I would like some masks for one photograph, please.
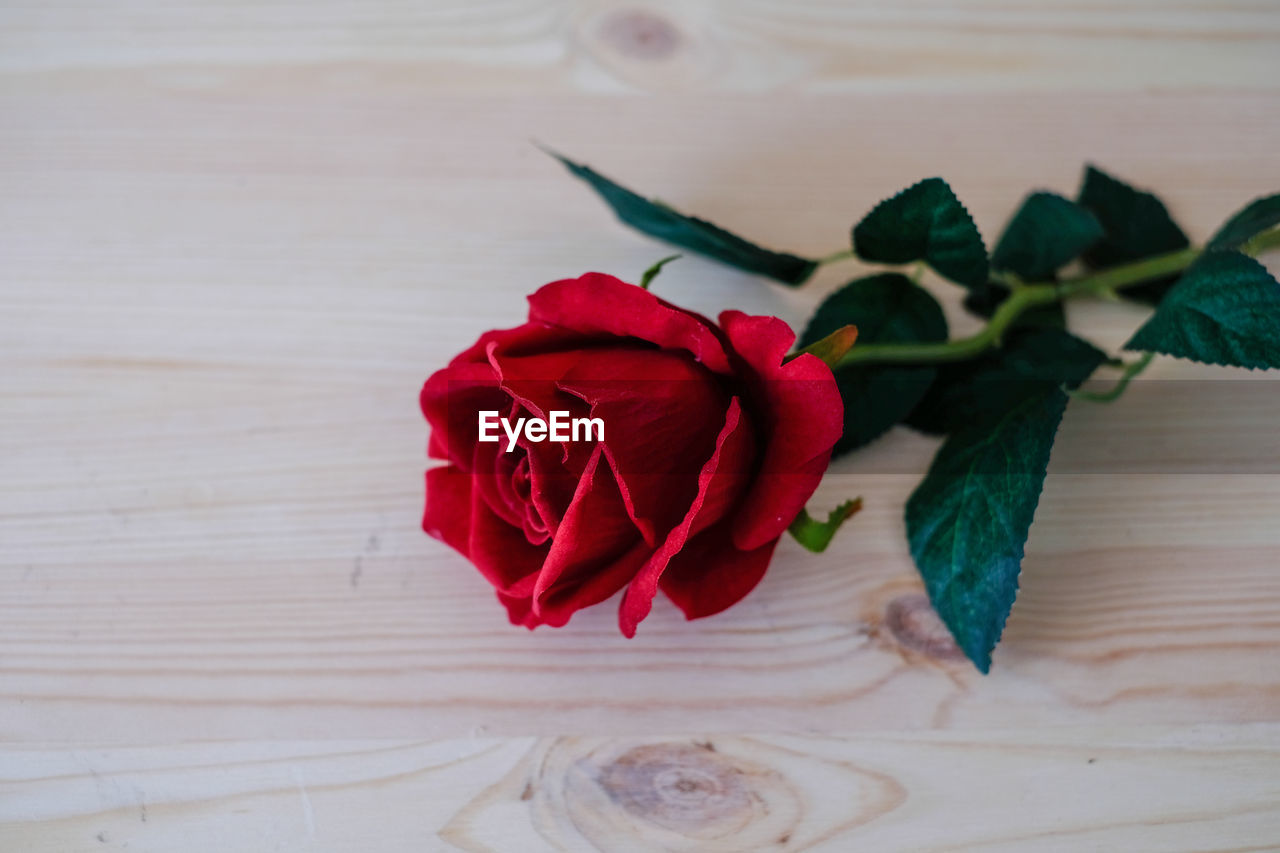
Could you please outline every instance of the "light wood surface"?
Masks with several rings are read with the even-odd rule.
[[[1073,405],[1062,428],[1024,566],[1021,595],[988,678],[959,659],[927,606],[904,544],[900,508],[936,444],[903,430],[833,467],[814,504],[862,494],[866,508],[821,556],[784,542],[762,586],[731,612],[691,624],[662,602],[630,642],[617,633],[614,603],[580,614],[562,631],[513,629],[473,568],[418,530],[426,432],[415,403],[421,380],[484,330],[521,321],[525,294],[546,281],[596,269],[634,278],[666,250],[614,224],[601,204],[528,142],[539,138],[627,183],[774,246],[816,256],[842,248],[850,224],[880,198],[925,175],[946,175],[990,239],[1028,188],[1073,192],[1086,159],[1161,194],[1197,241],[1249,198],[1280,188],[1280,16],[1275,3],[692,3],[622,7],[523,0],[488,3],[0,3],[0,850],[1260,850],[1280,848],[1280,399],[1273,377],[1158,361],[1146,381],[1110,407]],[[730,306],[802,323],[819,298],[859,269],[830,268],[797,293],[689,257],[667,268],[654,286],[663,296],[709,314]],[[1100,343],[1117,346],[1144,315],[1135,307],[1080,305],[1072,317]],[[948,284],[932,280],[959,333],[972,328]]]
[[[156,747],[12,748],[0,838],[11,849],[63,851],[85,849],[208,850],[417,850],[514,851],[895,850],[929,851],[1122,850],[1274,850],[1277,744],[1276,725],[1180,728],[1007,731],[976,736],[945,732],[840,737],[808,735],[509,738],[465,738],[425,742],[372,740],[260,741]],[[38,834],[16,822],[25,820],[40,828]]]
[[[29,82],[132,88],[147,81],[188,90],[219,84],[276,89],[323,87],[358,95],[374,90],[472,92],[778,91],[1014,91],[1274,89],[1280,29],[1275,0],[905,0],[889,3],[860,0],[448,0],[259,0],[249,3],[226,0],[117,0],[107,3],[5,0],[1,6],[0,67],[26,86]]]

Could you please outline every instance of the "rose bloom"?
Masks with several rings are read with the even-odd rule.
[[[420,406],[431,427],[429,454],[448,463],[427,471],[424,531],[465,555],[495,588],[513,624],[562,626],[577,610],[603,601],[625,587],[618,616],[623,634],[632,637],[660,588],[690,619],[713,615],[742,599],[761,580],[779,539],[816,488],[842,429],[842,403],[831,370],[809,353],[784,362],[796,335],[778,318],[725,311],[717,324],[609,275],[590,273],[577,279],[552,282],[530,296],[528,322],[515,328],[489,332],[425,382]],[[604,441],[531,442],[522,434],[511,453],[502,428],[497,442],[478,440],[481,411],[496,411],[514,425],[520,417],[548,418],[553,410],[604,420]]]

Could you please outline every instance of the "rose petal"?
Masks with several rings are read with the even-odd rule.
[[[501,388],[533,415],[546,420],[552,410],[576,410],[585,415],[585,408],[579,399],[562,391],[557,384],[562,377],[584,358],[583,350],[571,350],[528,356],[499,356],[496,343],[490,345],[489,362],[499,381]]]
[[[431,436],[428,450],[430,457],[447,460],[465,469],[472,464],[474,446],[478,439],[478,412],[483,410],[506,411],[511,405],[510,397],[500,389],[497,373],[487,364],[453,364],[432,374],[425,383],[420,394],[420,407],[431,427]]]
[[[512,623],[532,629],[544,625],[559,627],[567,623],[575,612],[609,598],[632,578],[650,554],[627,517],[611,473],[597,452],[580,484],[580,493],[570,507],[561,526],[559,544],[553,544],[533,589],[523,595],[497,593]],[[612,529],[619,539],[609,542],[605,529]]]
[[[525,452],[512,470],[510,477],[502,479],[500,490],[514,506],[520,507],[521,513],[520,522],[530,543],[539,544],[551,536],[551,527],[532,500],[532,485],[531,470],[528,456]]]
[[[469,363],[488,363],[491,345],[499,356],[526,356],[571,349],[590,344],[590,340],[585,336],[541,322],[527,322],[519,326],[507,329],[493,330],[483,333],[476,342],[451,360],[450,366]]]
[[[543,523],[554,538],[564,514],[571,503],[581,476],[580,472],[585,465],[579,465],[575,458],[572,465],[567,464],[557,444],[545,443],[525,443],[525,450],[529,463],[529,477],[530,501]]]
[[[637,626],[650,612],[659,581],[670,560],[683,548],[708,495],[720,460],[722,450],[740,424],[742,412],[736,396],[731,402],[714,451],[698,475],[698,491],[683,519],[668,535],[628,586],[619,609],[620,628],[625,636],[634,637]]]
[[[447,465],[426,470],[426,500],[422,525],[427,534],[445,543],[465,556],[469,556],[468,550],[472,480],[467,473],[451,465]]]
[[[689,530],[689,537],[695,536],[734,513],[746,488],[756,476],[757,440],[756,431],[752,423],[744,414],[740,414],[736,427],[731,430],[717,448],[718,459],[712,477],[702,490],[701,505]],[[742,406],[736,396],[730,403]]]
[[[566,624],[574,612],[608,599],[635,577],[652,552],[642,541],[637,540],[637,544],[620,557],[570,585],[550,589],[539,602],[538,612],[541,623],[556,627]]]
[[[572,418],[589,416],[588,407],[579,397],[561,390],[556,383],[584,357],[584,352],[577,350],[513,357],[499,357],[491,347],[491,364],[504,390],[515,399],[516,405],[506,416],[515,428],[519,418],[535,416],[546,419],[551,411],[565,411]],[[554,535],[594,449],[594,444],[582,442],[531,442],[521,434],[517,441],[529,458],[530,497],[545,527]],[[508,440],[504,427],[500,443],[504,453]]]
[[[549,549],[548,545],[535,546],[526,539],[523,530],[504,521],[492,510],[477,490],[473,489],[471,495],[470,527],[466,553],[475,566],[497,590],[513,594],[519,588],[522,594],[528,594]]]
[[[563,280],[545,285],[529,297],[531,322],[541,322],[590,336],[605,335],[636,338],[653,343],[664,349],[677,349],[686,351],[712,371],[726,374],[730,372],[729,360],[719,337],[711,324],[693,313],[677,309],[645,290],[603,273],[589,273],[579,278]]]
[[[831,450],[843,430],[843,404],[831,370],[815,356],[804,354],[784,364],[783,359],[796,337],[786,324],[777,318],[752,316],[735,311],[725,311],[719,319],[736,353],[744,360],[751,373],[751,386],[755,399],[754,411],[765,413],[762,467],[736,514],[732,533],[734,543],[741,551],[751,551],[780,536],[814,492],[829,462]]]
[[[542,520],[526,493],[522,494],[516,488],[517,471],[523,470],[527,478],[528,459],[524,449],[519,446],[511,453],[496,449],[495,445],[477,443],[475,448],[471,472],[473,479],[473,486],[494,512],[505,522],[521,529],[530,543],[537,545],[547,541],[550,535],[549,528]]]
[[[603,452],[597,448],[582,476],[576,493],[558,528],[533,589],[533,613],[542,618],[542,600],[554,589],[571,589],[581,581],[608,568],[636,545],[640,538],[626,511],[611,472],[602,462]]]
[[[559,385],[591,404],[590,415],[604,421],[605,436],[604,449],[634,523],[652,547],[682,518],[697,490],[696,474],[714,449],[730,397],[718,378],[693,361],[687,354],[647,349],[609,351],[606,358],[584,360],[567,373]]]
[[[751,551],[740,551],[733,545],[731,525],[725,523],[716,525],[692,538],[670,562],[660,581],[661,590],[685,613],[687,619],[703,618],[725,610],[745,597],[763,578],[777,544],[777,538]]]
[[[496,594],[499,601],[507,610],[509,620],[511,624],[525,627],[531,630],[542,624],[532,613],[532,600],[527,596],[514,596],[505,594],[499,591]]]
[[[424,386],[420,399],[422,410],[432,427],[428,451],[433,458],[447,459],[464,468],[471,462],[471,447],[477,440],[477,413],[482,410],[491,410],[506,414],[510,406],[510,397],[496,390],[499,386],[499,374],[493,364],[509,356],[515,358],[533,357],[595,345],[599,343],[583,335],[542,323],[527,323],[519,327],[486,332],[470,347],[451,360],[449,366],[433,374]],[[553,373],[547,379],[551,383],[561,373]]]

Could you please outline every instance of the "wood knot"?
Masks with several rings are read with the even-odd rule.
[[[750,787],[742,771],[731,762],[714,752],[692,744],[660,743],[634,747],[600,769],[598,781],[611,800],[636,817],[682,832],[707,825],[751,820],[754,810]]]
[[[439,832],[440,837],[461,850],[508,850],[512,836],[529,840],[524,849],[587,850],[625,850],[629,853],[662,853],[666,851],[805,851],[879,818],[906,802],[906,791],[889,776],[852,764],[840,742],[791,738],[763,739],[718,735],[712,741],[564,737],[539,741],[501,780],[465,804]],[[524,817],[529,824],[514,823]]]
[[[899,596],[890,601],[886,608],[884,622],[892,635],[901,646],[939,660],[962,660],[966,657],[956,644],[949,631],[929,602],[928,597],[922,593],[912,593]]]
[[[601,40],[609,45],[621,55],[629,59],[657,61],[669,58],[679,50],[682,40],[681,32],[669,21],[649,11],[637,9],[626,9],[609,14],[600,24],[599,33]]]

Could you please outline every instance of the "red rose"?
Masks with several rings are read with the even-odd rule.
[[[530,297],[529,320],[517,328],[489,332],[425,383],[421,407],[432,428],[428,453],[449,463],[428,471],[424,530],[464,554],[496,589],[514,624],[563,626],[576,610],[603,601],[625,586],[619,617],[622,633],[632,637],[659,588],[692,619],[717,613],[742,599],[762,577],[779,538],[816,488],[842,429],[842,402],[829,367],[811,354],[783,362],[796,336],[782,320],[728,311],[720,314],[719,325],[610,276],[593,273],[545,285]],[[522,417],[548,419],[553,410],[601,420],[604,440],[538,441],[532,430],[511,441],[505,432]],[[497,441],[479,439],[482,411],[507,419]]]

